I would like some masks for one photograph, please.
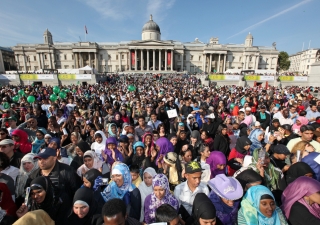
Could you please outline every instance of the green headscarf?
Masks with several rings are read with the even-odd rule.
[[[267,187],[272,190],[276,190],[279,189],[279,183],[278,185],[279,180],[283,175],[281,170],[273,166],[274,165],[270,162],[268,166],[269,167],[264,167],[264,180]],[[261,149],[255,149],[253,153],[253,162],[248,166],[251,168],[258,173],[259,173],[259,171],[256,166],[257,163],[259,158],[259,150]],[[266,151],[266,156],[264,156],[269,158],[269,155]]]

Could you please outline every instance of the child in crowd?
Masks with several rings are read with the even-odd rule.
[[[132,183],[138,188],[140,184],[142,181],[141,177],[140,176],[140,170],[138,165],[131,165],[130,169],[130,173],[132,178]]]

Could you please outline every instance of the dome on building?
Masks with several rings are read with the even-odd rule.
[[[253,37],[251,33],[249,31],[249,33],[246,38],[247,39],[252,39]]]
[[[152,18],[152,15],[150,15],[150,20],[146,23],[145,24],[142,29],[142,31],[156,31],[160,33],[160,28],[157,23],[154,22]]]
[[[49,28],[47,28],[44,33],[44,35],[52,35],[50,31],[47,29]]]

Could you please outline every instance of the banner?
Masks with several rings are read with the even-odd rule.
[[[167,65],[170,66],[171,66],[171,52],[167,52]]]
[[[131,52],[131,64],[134,68],[135,66],[135,52]]]
[[[54,79],[53,74],[20,74],[20,79],[23,80],[52,80]]]
[[[58,74],[58,79],[61,80],[88,80],[92,79],[92,78],[91,74]]]
[[[246,75],[245,78],[245,80],[250,81],[272,81],[274,80],[274,76],[266,76],[250,75]]]
[[[279,76],[280,81],[308,81],[308,77],[304,76]]]
[[[213,75],[209,75],[209,79],[212,80],[224,80],[235,81],[239,81],[240,77],[239,75],[231,75],[215,74],[211,74]]]
[[[14,74],[11,75],[7,74],[0,74],[0,79],[3,80],[3,79],[6,80],[15,80],[16,79],[16,75]]]

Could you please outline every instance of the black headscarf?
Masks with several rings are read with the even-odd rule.
[[[286,174],[280,181],[280,189],[283,190],[291,183],[297,179],[299,177],[304,176],[308,173],[310,173],[314,174],[314,172],[311,167],[307,164],[303,162],[297,162],[290,166],[290,167],[286,173]]]
[[[38,190],[43,189],[46,193],[45,200],[41,203],[36,203],[35,199],[29,198],[28,205],[28,211],[32,211],[36,210],[41,209],[47,212],[50,217],[54,220],[56,219],[56,206],[58,202],[58,200],[54,195],[54,191],[53,186],[50,179],[47,177],[41,176],[34,179],[33,179],[30,185],[31,192],[33,190]]]
[[[87,179],[91,184],[91,189],[93,189],[94,184],[95,180],[98,176],[102,176],[102,173],[98,170],[93,168],[89,170],[88,170],[84,175],[83,177]]]
[[[235,147],[236,151],[243,155],[247,155],[247,153],[248,151],[244,149],[244,146],[249,145],[253,144],[252,143],[250,139],[246,136],[241,136],[243,137],[238,138],[236,142],[236,146]]]
[[[246,169],[248,170],[245,170],[235,177],[240,183],[244,191],[247,185],[248,184],[260,181],[262,182],[263,180],[261,176],[258,173],[251,169]]]
[[[247,134],[248,128],[246,127],[244,127],[240,129],[239,137],[243,137],[242,136],[248,137],[248,132]]]
[[[91,225],[93,216],[94,215],[98,213],[97,210],[97,205],[94,199],[94,195],[93,190],[86,187],[84,187],[77,190],[74,196],[72,205],[74,205],[75,202],[79,200],[86,202],[89,206],[89,211],[87,215],[83,218],[80,218],[72,211],[68,218],[67,223],[68,224],[87,225]]]
[[[84,153],[89,150],[91,150],[91,148],[87,142],[81,141],[76,145],[83,153]]]
[[[206,194],[202,193],[198,193],[195,197],[193,204],[192,214],[194,219],[194,225],[200,225],[199,220],[201,219],[199,218],[206,219],[212,219],[217,218],[216,215],[216,211],[215,207],[211,201]]]

